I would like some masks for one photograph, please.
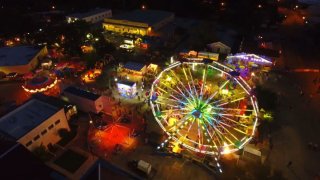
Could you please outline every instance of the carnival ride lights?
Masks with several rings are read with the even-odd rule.
[[[230,60],[235,58],[238,59],[246,61],[250,61],[254,62],[258,64],[270,64],[271,66],[272,62],[273,61],[266,59],[268,58],[261,57],[254,54],[238,53],[240,54],[236,54],[232,56],[227,56],[227,59]]]
[[[150,103],[153,114],[160,127],[167,133],[168,139],[157,148],[163,147],[170,140],[178,143],[187,149],[191,150],[198,153],[213,155],[232,153],[243,147],[254,135],[258,119],[258,108],[255,96],[251,94],[251,87],[239,76],[231,76],[232,69],[217,62],[211,64],[207,64],[194,62],[178,62],[172,64],[167,68],[161,72],[152,85],[150,93]],[[196,66],[196,70],[192,71],[192,66]]]
[[[57,77],[43,76],[37,76],[32,79],[26,82],[24,86],[23,84],[22,87],[26,92],[33,93],[37,93],[44,92],[52,88],[56,85],[58,81]]]

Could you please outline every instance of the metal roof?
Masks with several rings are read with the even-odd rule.
[[[10,66],[25,65],[29,63],[37,54],[41,49],[40,47],[32,46],[17,46],[15,47],[4,47],[0,48],[0,66]]]
[[[100,97],[100,95],[92,93],[92,92],[87,91],[71,86],[70,86],[63,91],[80,97],[81,97],[91,100],[95,101],[96,100]]]
[[[145,65],[141,63],[138,63],[130,61],[128,62],[125,64],[124,64],[123,68],[130,69],[128,70],[140,71],[144,68],[142,67],[145,67]]]
[[[67,17],[72,17],[80,19],[92,16],[98,14],[103,13],[108,11],[112,11],[109,9],[98,8],[96,9],[95,9],[91,11],[83,13],[76,13],[68,15]]]
[[[44,102],[40,101],[36,99],[31,99],[31,100],[20,106],[16,109],[7,114],[0,118],[0,130],[4,132],[12,137],[16,139],[19,139],[53,115],[57,113],[60,109],[56,107],[50,105]]]
[[[119,83],[117,84],[123,84],[131,87],[136,84],[135,83],[135,82],[127,80],[121,80],[117,82]]]

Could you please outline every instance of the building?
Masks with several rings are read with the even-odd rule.
[[[170,22],[174,20],[174,14],[170,12],[154,10],[136,10],[134,11],[114,16],[111,18],[105,18],[103,25],[104,30],[120,33],[125,33],[139,35],[143,36],[147,35],[151,35],[152,33],[153,32],[159,29]]]
[[[41,179],[52,179],[55,172],[38,159],[29,151],[25,147],[11,139],[1,135],[0,140],[0,166],[1,170],[0,179],[23,179],[34,179],[32,180]],[[35,174],[35,168],[37,171]]]
[[[212,52],[224,54],[230,54],[231,52],[231,47],[219,41],[220,42],[215,42],[207,45],[207,46]]]
[[[107,161],[102,159],[99,159],[96,163],[92,165],[90,169],[86,172],[84,174],[81,179],[86,180],[106,179],[115,179],[119,180],[134,179],[141,179],[141,177],[127,171],[120,171],[112,166],[110,166],[110,162]]]
[[[68,23],[72,23],[76,21],[81,20],[85,21],[89,23],[96,23],[102,21],[106,18],[111,18],[112,16],[112,12],[110,9],[106,9],[98,8],[97,9],[84,13],[77,13],[66,16],[66,20]]]
[[[14,47],[4,47],[0,48],[0,72],[3,72],[7,74],[15,72],[15,73],[22,74],[27,73],[31,71],[37,67],[40,59],[44,58],[48,53],[46,46],[42,47],[28,46],[18,46]]]
[[[70,86],[64,90],[64,95],[70,103],[72,103],[76,105],[78,109],[83,111],[85,112],[89,112],[98,113],[102,111],[104,107],[104,105],[103,96],[74,87]]]
[[[125,71],[129,71],[127,72],[140,75],[143,75],[146,71],[147,68],[145,64],[133,62],[131,61],[127,62],[127,63],[123,65],[122,69]]]
[[[51,96],[47,96],[41,93],[37,93],[32,96],[34,98],[47,103],[60,109],[61,108],[63,108],[66,116],[66,119],[69,121],[73,116],[77,114],[77,109],[75,105],[68,103],[68,102],[56,97]]]
[[[14,110],[5,115],[0,118],[0,131],[14,139],[22,145],[31,151],[38,147],[42,145],[49,147],[57,143],[61,138],[58,133],[60,129],[70,130],[66,117],[65,113],[64,108],[58,108],[45,102],[33,98],[25,103]]]
[[[118,91],[120,95],[126,97],[131,98],[135,97],[135,96],[137,92],[136,83],[128,80],[120,80],[117,84]]]

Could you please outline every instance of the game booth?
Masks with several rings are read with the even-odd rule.
[[[137,92],[136,87],[136,83],[128,80],[122,80],[117,82],[117,86],[119,94],[124,97],[131,98],[135,97],[135,96]]]

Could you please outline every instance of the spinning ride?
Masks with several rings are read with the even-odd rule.
[[[150,93],[150,103],[152,110],[154,116],[160,126],[167,134],[168,138],[178,143],[187,149],[200,153],[213,155],[230,153],[242,148],[244,144],[250,140],[254,134],[258,119],[258,108],[255,96],[251,94],[251,88],[241,77],[230,68],[216,62],[211,64],[192,62],[175,62],[161,72],[152,85]]]

